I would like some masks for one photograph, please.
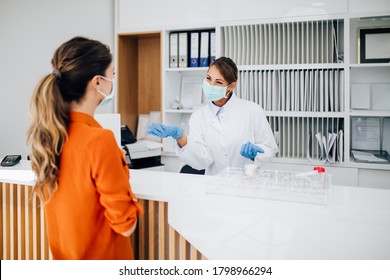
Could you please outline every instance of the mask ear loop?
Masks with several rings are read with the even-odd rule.
[[[226,92],[223,98],[228,99],[231,95],[233,92],[234,91],[229,91],[226,95]],[[226,89],[227,88],[233,84],[235,82],[233,82],[228,85],[227,85]]]

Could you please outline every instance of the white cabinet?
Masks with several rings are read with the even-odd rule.
[[[265,109],[269,122],[279,145],[279,152],[274,162],[274,167],[299,166],[305,168],[311,165],[326,165],[338,177],[336,181],[351,185],[365,185],[373,173],[366,170],[377,170],[390,175],[390,164],[373,164],[357,162],[351,157],[353,118],[380,118],[380,148],[390,152],[390,96],[383,92],[389,84],[390,63],[371,63],[359,64],[359,30],[363,28],[374,28],[390,26],[390,2],[377,0],[369,3],[373,7],[363,14],[359,7],[359,1],[350,1],[350,11],[346,5],[347,1],[336,2],[340,5],[331,5],[334,1],[325,1],[322,12],[306,10],[304,14],[295,13],[293,17],[286,12],[270,18],[260,12],[256,18],[254,10],[239,4],[233,17],[224,16],[213,10],[206,16],[201,7],[188,11],[191,5],[181,5],[177,12],[187,9],[188,13],[201,13],[201,17],[187,17],[181,20],[181,13],[175,19],[172,13],[163,12],[178,1],[167,1],[161,10],[164,14],[160,19],[169,16],[170,20],[163,22],[144,14],[137,24],[132,22],[138,17],[128,17],[131,6],[131,14],[140,16],[147,2],[130,4],[127,0],[117,0],[116,34],[124,34],[129,31],[147,34],[152,27],[153,34],[158,34],[161,51],[161,94],[161,109],[163,122],[169,125],[178,125],[188,130],[188,120],[195,108],[178,108],[176,101],[180,101],[183,79],[203,79],[207,71],[207,67],[190,68],[169,68],[169,33],[174,32],[190,32],[194,30],[215,29],[217,41],[217,56],[228,56],[236,62],[239,70],[239,78],[236,93],[240,98],[247,99],[259,104]],[[170,156],[169,161],[174,159],[175,142],[171,139],[164,139],[164,152]],[[319,141],[334,141],[333,148],[329,151],[320,148]],[[287,8],[291,11],[298,7],[295,3],[288,2]],[[134,35],[135,37],[147,40],[148,35]],[[305,1],[307,7],[312,5],[311,1]],[[388,177],[380,175],[378,181]],[[133,118],[133,114],[127,114],[129,119]],[[345,169],[349,175],[343,177]],[[144,64],[139,58],[138,65]],[[329,13],[326,9],[333,6]],[[144,83],[148,82],[144,79],[139,78]],[[139,108],[142,102],[137,100]],[[158,97],[149,93],[148,96]]]
[[[388,34],[375,32],[382,32],[383,28],[390,26],[390,19],[389,14],[366,17],[350,17],[350,30],[349,34],[350,42],[350,86],[349,105],[350,127],[351,143],[350,150],[354,151],[362,148],[372,150],[373,155],[378,155],[385,159],[390,160],[388,153],[390,153],[390,83],[389,79],[390,75],[390,45],[385,38],[390,36],[390,29],[387,30]],[[379,162],[374,166],[378,169],[386,170],[390,170],[388,161],[380,165],[380,160],[372,159],[362,160],[354,157],[351,153],[350,162],[361,168],[373,168],[373,164]],[[372,48],[376,52],[387,52],[387,58],[381,59],[379,55],[374,59],[370,59],[373,63],[362,63],[364,58],[361,54],[368,57]],[[366,32],[372,36],[379,34],[385,35],[384,40],[379,39],[375,46],[368,44],[368,37],[362,37]],[[359,173],[359,178],[368,174],[374,173],[364,171]],[[361,182],[366,182],[370,180],[362,179]],[[383,176],[373,176],[371,177],[383,178]],[[376,64],[375,60],[381,61]]]

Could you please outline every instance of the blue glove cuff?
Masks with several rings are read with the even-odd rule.
[[[182,137],[182,136],[184,132],[183,128],[179,127],[175,127],[175,131],[176,130],[172,135],[172,139],[173,138],[176,140]]]

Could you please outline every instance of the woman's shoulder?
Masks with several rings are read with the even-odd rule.
[[[111,130],[100,127],[90,126],[86,124],[81,123],[77,123],[70,126],[69,135],[70,140],[74,140],[80,144],[80,146],[83,142],[86,146],[93,145],[97,143],[102,143],[115,141],[115,137],[113,132]]]

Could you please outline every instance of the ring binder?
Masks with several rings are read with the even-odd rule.
[[[188,66],[187,61],[188,63],[188,54],[187,56],[188,50],[188,36],[187,32],[182,32],[178,34],[179,38],[179,66],[180,68],[184,68]]]
[[[190,61],[189,66],[192,67],[198,67],[199,65],[199,33],[197,32],[193,32],[191,33],[190,34]]]
[[[169,42],[170,54],[169,58],[170,62],[170,68],[176,68],[179,66],[178,61],[178,33],[171,33],[170,35]]]
[[[209,46],[210,46],[209,42],[210,38],[208,30],[207,32],[201,32],[201,36],[200,53],[200,62],[199,66],[202,67],[207,67],[209,64]]]

